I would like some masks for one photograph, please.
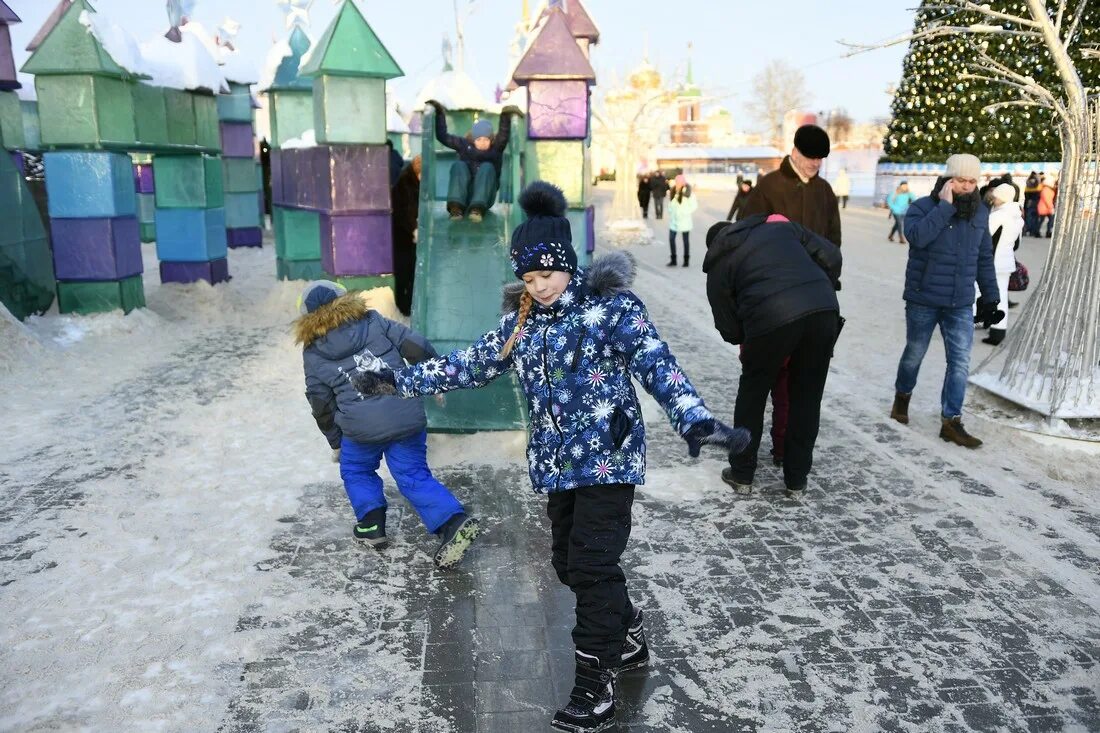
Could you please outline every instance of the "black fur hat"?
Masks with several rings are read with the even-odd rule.
[[[807,124],[798,128],[794,137],[794,146],[802,155],[812,159],[820,159],[828,157],[830,153],[830,140],[826,131],[817,125]]]
[[[565,215],[567,204],[563,193],[559,188],[545,181],[538,180],[529,184],[519,195],[518,202],[528,218],[515,228],[512,235],[510,253],[512,268],[517,277],[533,271],[562,271],[575,274],[578,265],[576,253],[572,246],[571,230],[569,222]]]

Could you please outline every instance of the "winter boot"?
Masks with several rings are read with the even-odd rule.
[[[643,611],[636,607],[633,618],[627,629],[627,633],[625,638],[621,657],[622,661],[617,671],[621,672],[642,667],[649,663],[649,652],[643,628]]]
[[[449,518],[437,533],[443,540],[434,557],[435,565],[442,569],[450,568],[460,562],[474,540],[480,532],[480,528],[476,519],[468,517],[465,513],[459,512]]]
[[[669,262],[665,265],[668,267],[676,267],[677,265],[677,259],[675,255],[674,255],[670,258]]]
[[[596,657],[578,650],[575,653],[576,666],[575,685],[570,695],[570,700],[564,708],[558,710],[551,723],[551,728],[572,733],[585,733],[604,730],[614,725],[615,707],[615,677],[611,670],[601,668],[600,662]]]
[[[789,498],[799,499],[805,494],[806,488],[806,482],[801,482],[789,484],[786,487],[787,494]]]
[[[451,220],[455,221],[463,219],[464,215],[462,207],[460,205],[453,203],[448,203],[447,207],[447,211]]]
[[[355,540],[377,548],[385,546],[388,542],[385,530],[386,514],[386,508],[382,507],[367,512],[362,519],[353,526],[353,536]]]
[[[909,424],[908,410],[911,394],[905,394],[898,392],[895,396],[894,402],[891,410],[890,417],[902,424]]]
[[[749,495],[753,493],[753,487],[751,482],[746,484],[739,481],[733,476],[733,472],[731,467],[727,467],[722,470],[721,477],[724,482],[732,487],[738,495]]]
[[[942,425],[939,437],[945,441],[954,443],[961,446],[972,449],[978,448],[983,444],[981,440],[969,434],[965,429],[960,417],[942,418]]]
[[[686,254],[684,258],[683,257],[682,267],[686,268],[689,267],[689,258]]]
[[[983,341],[981,342],[995,346],[1001,344],[1006,335],[1006,329],[995,329],[991,328],[987,337],[981,340]]]
[[[468,218],[471,222],[476,223],[480,223],[483,219],[483,210],[474,208],[470,210],[468,214]]]

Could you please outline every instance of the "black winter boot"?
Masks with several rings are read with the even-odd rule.
[[[996,346],[1003,342],[1006,335],[1006,329],[997,329],[991,328],[987,337],[981,340],[982,342],[988,344]]]
[[[558,710],[551,723],[552,728],[570,733],[585,733],[604,730],[614,725],[615,707],[615,678],[612,670],[601,668],[598,658],[578,650],[575,652],[576,668],[575,685],[570,695],[570,700],[564,708]]]
[[[643,628],[643,614],[641,609],[635,608],[634,616],[628,628],[622,651],[621,662],[618,672],[639,668],[649,663],[649,652]]]
[[[353,536],[355,540],[377,548],[385,546],[388,542],[385,530],[386,518],[386,507],[380,507],[367,512],[362,519],[353,526]]]
[[[670,261],[665,265],[668,267],[676,267],[677,265],[677,260],[675,256],[673,255],[670,259]]]
[[[442,541],[434,557],[435,566],[445,569],[452,567],[460,562],[474,540],[481,533],[477,520],[467,516],[464,512],[459,512],[451,517],[437,532]]]

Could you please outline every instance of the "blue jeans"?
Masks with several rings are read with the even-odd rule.
[[[426,454],[426,432],[421,432],[388,444],[360,443],[344,437],[341,442],[340,469],[345,488],[357,519],[362,519],[370,510],[387,507],[381,477],[376,474],[383,456],[400,492],[409,501],[420,517],[428,531],[434,533],[453,515],[464,511],[463,507],[445,486],[435,479],[427,465]]]
[[[911,394],[915,388],[920,368],[934,330],[938,324],[945,346],[947,366],[941,396],[941,413],[944,418],[951,418],[961,416],[969,372],[969,360],[973,341],[974,327],[972,307],[932,307],[906,302],[907,343],[898,367],[895,389],[898,393]]]

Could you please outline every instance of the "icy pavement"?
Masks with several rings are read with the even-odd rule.
[[[351,518],[336,469],[301,397],[300,357],[286,333],[299,285],[273,282],[273,251],[232,251],[229,286],[160,287],[150,266],[147,311],[127,317],[37,318],[26,331],[0,330],[4,343],[18,339],[18,359],[0,353],[0,413],[6,417],[0,462],[0,730],[450,731],[468,733],[541,731],[571,685],[571,596],[549,568],[546,505],[528,489],[520,435],[432,436],[430,455],[438,474],[485,523],[484,538],[458,571],[439,572],[430,564],[434,543],[388,482],[392,547],[378,552],[350,541]],[[718,478],[719,460],[690,460],[651,399],[643,398],[651,442],[649,485],[640,488],[625,562],[632,596],[645,610],[653,662],[648,672],[623,675],[619,719],[623,731],[1100,731],[1100,458],[1092,445],[1035,438],[972,416],[967,425],[988,443],[976,453],[948,446],[935,438],[942,348],[930,348],[908,427],[886,419],[903,330],[899,280],[905,249],[885,242],[885,214],[855,209],[845,212],[845,328],[830,377],[814,474],[803,502],[786,499],[776,469],[762,469],[756,497],[736,497]],[[666,269],[665,243],[634,249],[641,263],[637,291],[713,410],[731,416],[737,376],[736,353],[713,332],[698,269]],[[706,226],[729,202],[707,196],[696,220],[695,262],[699,262]],[[1025,244],[1033,274],[1041,268],[1041,243]]]

